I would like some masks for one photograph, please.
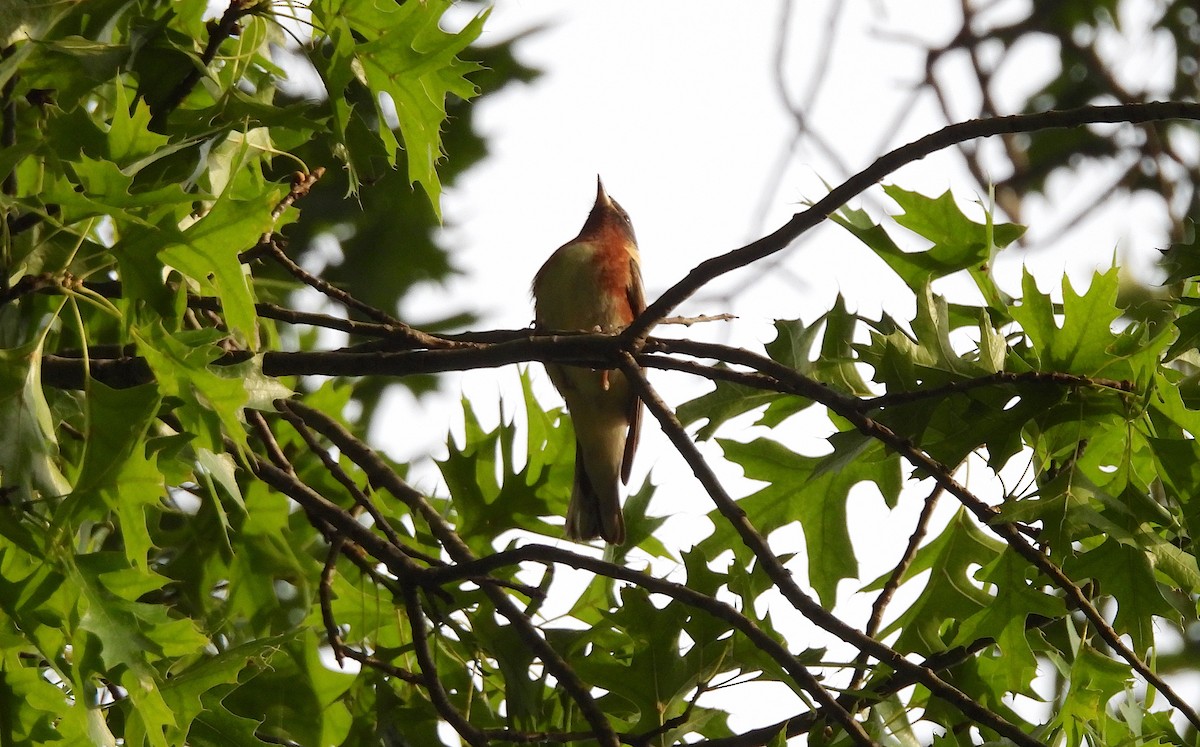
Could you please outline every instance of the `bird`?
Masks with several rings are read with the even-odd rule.
[[[595,202],[578,236],[557,249],[536,273],[532,286],[536,330],[616,333],[628,326],[646,307],[637,242],[628,213],[607,194],[598,176]],[[623,372],[547,363],[546,368],[552,382],[565,401],[575,429],[575,476],[564,529],[569,540],[589,541],[600,538],[613,545],[624,544],[626,533],[617,483],[627,484],[639,436],[641,404]]]

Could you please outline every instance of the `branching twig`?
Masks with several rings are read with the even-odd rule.
[[[1000,716],[941,679],[934,673],[911,664],[899,653],[882,643],[866,636],[827,611],[801,589],[761,536],[748,521],[745,513],[727,493],[675,416],[653,389],[631,355],[624,353],[623,371],[637,394],[657,420],[670,441],[687,462],[722,514],[754,554],[763,570],[788,602],[818,626],[874,657],[895,670],[909,671],[936,696],[953,705],[970,718],[1021,745],[1032,747],[1040,743]],[[862,729],[861,725],[851,721],[853,728]]]
[[[659,324],[670,325],[681,325],[688,327],[698,323],[717,321],[730,321],[736,319],[736,315],[727,313],[712,315],[701,315],[693,317],[669,317],[662,320]]]
[[[809,732],[828,720],[820,709],[806,712],[758,729],[747,731],[733,737],[705,740],[694,743],[695,747],[742,747],[767,745],[781,733],[788,738]],[[924,660],[919,667],[935,672],[940,672],[967,661],[971,656],[995,644],[995,639],[988,637],[939,653]],[[896,672],[874,684],[870,693],[873,698],[880,699],[898,692],[916,683],[911,674],[904,672]],[[856,708],[860,703],[862,695],[850,692],[839,697],[839,702],[848,708]],[[1050,618],[1031,616],[1026,622],[1026,629],[1030,630],[1044,627],[1054,620]]]
[[[299,433],[311,452],[317,456],[336,480],[344,486],[351,495],[357,506],[368,513],[387,538],[389,542],[407,555],[432,567],[446,567],[445,562],[404,543],[397,534],[387,519],[365,492],[347,475],[338,462],[319,444],[303,417],[311,410],[299,410],[292,401],[282,400],[277,403],[277,408],[281,414]],[[488,583],[515,590],[532,599],[539,600],[545,596],[538,589],[514,582],[480,576],[476,576],[465,579],[482,585]]]
[[[344,455],[362,468],[373,486],[387,490],[425,520],[433,534],[454,561],[461,564],[477,560],[470,549],[430,503],[396,474],[377,453],[323,413],[293,401],[289,406],[304,414],[304,421],[335,444]],[[618,738],[587,686],[541,635],[533,624],[504,592],[492,584],[483,584],[482,588],[494,605],[498,613],[510,621],[522,642],[530,648],[576,703],[600,744],[606,747],[619,747]]]
[[[1023,746],[1039,743],[1007,720],[873,637],[879,623],[875,618],[864,634],[825,610],[798,586],[735,501],[724,490],[670,409],[664,404],[637,366],[651,360],[713,378],[752,380],[753,385],[817,401],[928,474],[1066,594],[1068,603],[1086,616],[1109,646],[1198,727],[1200,720],[1195,711],[1125,645],[1080,588],[1021,533],[1021,526],[997,521],[997,511],[957,482],[948,468],[868,414],[871,410],[1001,383],[1037,382],[1065,386],[1105,386],[1129,392],[1131,384],[1055,374],[1005,374],[864,400],[840,393],[783,365],[746,350],[690,341],[649,340],[646,333],[685,298],[716,277],[777,253],[840,206],[892,170],[946,146],[977,137],[1099,122],[1144,122],[1168,118],[1200,119],[1200,104],[1164,102],[1003,117],[956,124],[888,153],[772,234],[739,249],[700,264],[661,297],[621,335],[531,335],[499,342],[460,341],[422,333],[332,287],[296,265],[272,240],[264,242],[271,255],[302,282],[380,323],[363,330],[399,332],[399,343],[422,349],[394,351],[345,351],[330,353],[267,353],[262,368],[269,375],[312,373],[341,375],[429,373],[539,360],[606,368],[620,366],[661,427],[783,596],[814,623],[860,650],[859,667],[871,656],[955,707],[971,719]],[[427,643],[424,614],[416,588],[480,567],[467,545],[422,496],[406,484],[382,459],[332,420],[295,402],[279,407],[320,432],[366,472],[373,486],[388,489],[424,521],[458,568],[424,567],[389,542],[300,481],[260,419],[251,419],[264,438],[271,462],[252,454],[244,457],[256,476],[300,503],[331,542],[350,541],[383,564],[398,578],[413,627],[414,641],[425,684],[439,711],[472,744],[485,744],[488,738],[455,710],[441,686]],[[619,739],[584,682],[544,639],[532,621],[496,583],[485,577],[480,585],[501,614],[576,703],[602,745],[615,747]],[[772,655],[820,704],[822,713],[837,721],[858,744],[873,744],[850,710],[776,642],[765,636],[775,646]],[[646,350],[707,357],[753,369],[749,374],[644,354]],[[90,360],[93,376],[103,377],[106,365],[129,372],[136,370],[137,359]],[[46,356],[43,371],[52,382],[55,365],[67,369],[69,359]],[[326,620],[334,646],[340,646],[331,611]],[[253,3],[234,1],[226,16]],[[618,579],[616,566],[604,569],[604,574]],[[310,449],[324,453],[308,438]],[[389,526],[377,516],[382,532]],[[919,531],[909,545],[919,544]]]
[[[291,188],[284,198],[280,200],[272,211],[271,216],[273,222],[277,222],[284,212],[299,199],[307,195],[315,184],[323,177],[326,169],[319,166],[307,173],[297,172],[293,175]],[[269,240],[269,235],[264,235],[263,242]]]
[[[359,662],[364,666],[370,667],[390,676],[412,684],[423,684],[423,677],[419,675],[349,647],[343,647],[342,652],[345,657]]]
[[[281,415],[297,432],[305,442],[310,452],[317,456],[327,470],[349,493],[357,505],[367,512],[391,544],[407,552],[407,549],[391,525],[365,493],[346,473],[332,456],[317,442],[313,433],[298,415],[283,401],[278,409]],[[426,563],[431,559],[426,558]]]
[[[427,348],[453,348],[459,346],[411,327],[383,311],[361,301],[325,280],[306,271],[288,257],[274,240],[266,242],[264,248],[267,254],[298,280],[350,309],[356,310],[377,322],[402,332],[413,346]]]
[[[749,365],[757,357],[759,370],[790,387],[794,385],[797,394],[814,399],[846,419],[861,432],[894,450],[919,469],[928,473],[949,493],[957,498],[981,522],[1004,540],[1019,554],[1050,579],[1053,584],[1065,593],[1068,604],[1082,612],[1095,627],[1102,639],[1143,678],[1157,689],[1192,723],[1200,729],[1200,718],[1195,709],[1123,642],[1116,632],[1078,586],[1051,560],[1023,536],[1024,529],[1017,524],[999,521],[997,509],[983,501],[955,480],[950,469],[883,424],[866,416],[857,400],[833,391],[775,361],[742,350],[738,360]]]
[[[421,583],[421,573],[423,569],[405,554],[353,518],[349,513],[329,501],[298,480],[293,473],[268,463],[251,453],[248,457],[250,468],[257,477],[297,502],[306,510],[340,534],[358,544],[404,583]]]
[[[474,562],[431,571],[428,578],[444,582],[460,579],[475,574],[488,574],[499,568],[516,565],[527,560],[547,564],[560,564],[592,572],[605,577],[634,584],[650,592],[664,595],[705,612],[715,618],[727,623],[744,635],[760,650],[772,658],[801,687],[809,692],[842,721],[853,719],[837,704],[798,658],[790,653],[781,643],[767,634],[750,619],[725,602],[682,585],[600,559],[545,545],[528,545],[511,550],[500,552]]]

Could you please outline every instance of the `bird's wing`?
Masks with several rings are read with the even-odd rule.
[[[631,391],[628,407],[628,417],[629,427],[622,460],[621,476],[623,483],[628,483],[634,455],[638,444],[642,409],[640,399]],[[627,290],[627,297],[632,314],[632,319],[638,316],[646,309],[645,294],[640,269],[636,256],[630,256],[630,281]]]

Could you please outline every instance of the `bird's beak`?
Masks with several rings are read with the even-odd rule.
[[[603,206],[607,207],[611,205],[611,201],[604,188],[599,175],[597,177],[597,190],[595,206]]]

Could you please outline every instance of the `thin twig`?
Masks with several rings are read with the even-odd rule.
[[[288,193],[278,202],[272,211],[271,216],[273,222],[277,222],[284,212],[299,199],[307,195],[315,184],[322,178],[326,171],[325,167],[316,167],[307,173],[297,172],[293,174],[292,183]],[[264,236],[262,240],[266,241],[268,237]]]
[[[458,346],[411,327],[381,310],[357,299],[347,292],[336,287],[327,281],[306,271],[288,257],[273,239],[265,243],[265,251],[291,275],[303,283],[352,310],[356,310],[377,322],[403,332],[409,341],[422,347],[437,348],[452,348]]]
[[[807,667],[780,642],[766,633],[751,620],[732,606],[713,597],[696,591],[683,584],[679,584],[597,558],[546,545],[528,545],[494,554],[474,562],[430,571],[428,578],[446,583],[475,574],[488,574],[499,568],[517,565],[522,562],[533,561],[548,565],[559,564],[592,572],[600,576],[633,584],[700,610],[728,624],[741,633],[760,650],[769,656],[803,688],[843,721],[853,719],[829,694]]]
[[[191,69],[154,109],[151,120],[151,128],[157,131],[161,131],[169,115],[179,107],[203,76],[214,59],[221,44],[236,32],[241,19],[255,11],[262,0],[232,0],[220,20],[209,25],[209,36],[205,48],[200,56],[200,66]]]
[[[332,601],[333,595],[332,586],[337,560],[345,540],[339,535],[330,543],[320,577],[319,590],[319,601],[323,624],[326,630],[326,636],[339,667],[344,666],[344,648],[342,638],[332,608]]]
[[[1015,523],[998,521],[998,510],[985,502],[955,480],[950,469],[883,424],[866,416],[858,400],[836,392],[777,362],[746,351],[738,351],[738,362],[756,367],[760,371],[795,389],[795,393],[814,399],[848,420],[859,431],[894,450],[919,469],[928,473],[948,492],[953,495],[988,528],[1003,539],[1019,554],[1050,579],[1053,584],[1064,592],[1069,605],[1081,611],[1095,627],[1103,640],[1140,675],[1157,689],[1193,724],[1200,728],[1200,717],[1192,705],[1182,697],[1123,642],[1117,633],[1079,587],[1047,556],[1023,536],[1027,529]],[[712,347],[706,344],[693,344],[702,347]]]
[[[372,668],[411,684],[423,684],[424,680],[422,676],[409,671],[349,647],[343,647],[344,656],[359,662],[364,666]]]
[[[348,512],[332,503],[297,479],[294,474],[271,464],[254,454],[248,454],[249,464],[254,474],[260,479],[293,499],[318,519],[359,545],[404,583],[421,583],[423,569],[405,554],[353,518]]]
[[[716,321],[729,321],[737,319],[737,315],[727,313],[712,315],[702,315],[691,317],[669,317],[663,320],[659,324],[681,325],[689,327],[695,324]]]
[[[665,720],[660,725],[640,735],[626,737],[625,741],[632,747],[649,747],[656,743],[663,743],[663,737],[670,732],[688,723],[699,699],[708,691],[710,680],[704,680],[697,685],[694,694],[688,699],[683,711],[676,716]]]
[[[308,447],[310,452],[317,456],[329,473],[345,488],[357,505],[367,512],[391,544],[407,552],[407,549],[391,525],[362,489],[355,483],[331,454],[316,439],[312,431],[298,414],[284,400],[278,410],[281,415],[297,432]]]
[[[994,374],[950,382],[927,388],[908,391],[892,392],[876,397],[862,400],[862,406],[868,409],[878,409],[930,399],[942,399],[949,395],[961,393],[975,389],[991,387],[1001,384],[1043,384],[1063,388],[1073,388],[1086,387],[1108,389],[1127,393],[1135,390],[1133,382],[1126,380],[1122,381],[1057,372],[1036,371],[1018,372],[1001,371]]]
[[[873,604],[872,612],[864,631],[867,636],[874,638],[880,629],[886,608],[897,591],[921,544],[928,531],[928,526],[938,499],[944,489],[939,483],[925,500],[915,528],[909,539],[905,550]],[[856,689],[860,687],[867,671],[867,655],[861,652],[855,661],[855,669],[848,689]]]

